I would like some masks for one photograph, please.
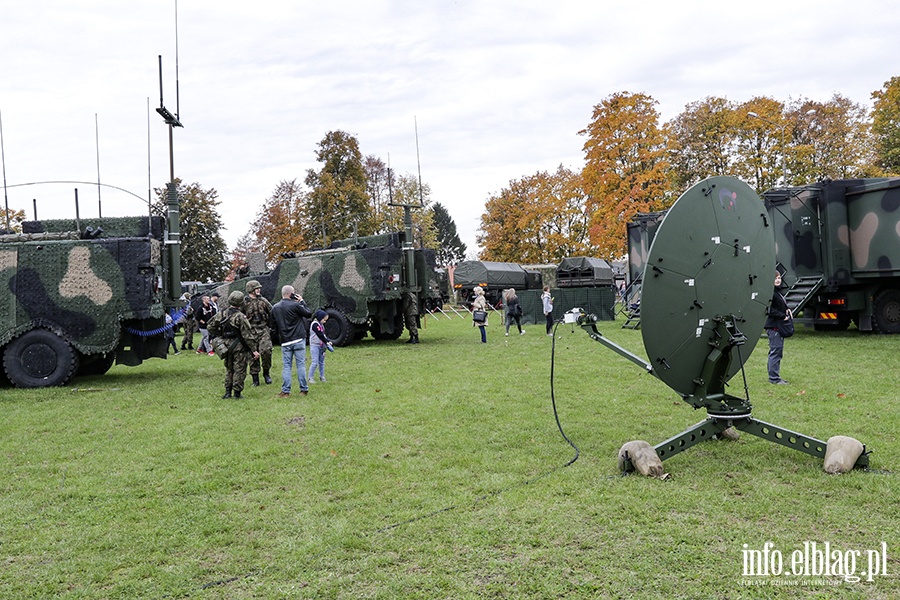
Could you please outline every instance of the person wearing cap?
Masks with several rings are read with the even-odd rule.
[[[291,377],[292,363],[296,361],[298,381],[301,395],[308,395],[308,385],[305,367],[305,355],[306,341],[309,329],[307,319],[313,315],[300,295],[296,294],[292,285],[284,285],[282,289],[282,299],[272,307],[271,316],[271,324],[277,331],[281,346],[283,363],[282,378],[282,387],[278,397],[283,398],[289,397],[291,393]]]
[[[311,358],[311,362],[307,378],[309,384],[313,383],[316,370],[318,369],[320,382],[326,382],[324,373],[325,353],[326,349],[333,351],[333,346],[331,340],[329,340],[325,332],[324,325],[328,318],[328,314],[323,310],[320,309],[315,312],[313,320],[310,327],[309,340]]]
[[[256,342],[259,353],[259,357],[252,359],[249,368],[253,387],[260,386],[260,370],[266,384],[272,384],[270,374],[272,351],[272,346],[268,323],[272,307],[271,303],[262,294],[262,285],[256,280],[249,280],[246,285],[246,293],[242,307],[242,310],[249,320],[252,332],[252,336]]]
[[[244,300],[244,294],[236,289],[228,297],[228,308],[216,315],[207,325],[211,336],[224,338],[228,346],[228,350],[224,357],[226,370],[225,379],[225,393],[222,398],[241,398],[247,371],[248,364],[251,358],[259,358],[258,348],[252,333],[249,321],[240,308]]]

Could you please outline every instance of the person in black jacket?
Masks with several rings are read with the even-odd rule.
[[[282,388],[277,397],[284,398],[290,396],[291,390],[291,376],[292,362],[296,360],[298,381],[301,395],[307,395],[308,389],[305,366],[306,344],[309,328],[308,319],[313,315],[303,300],[289,284],[282,287],[282,299],[272,307],[270,318],[272,327],[277,331],[281,347],[283,364],[282,379]]]
[[[779,290],[782,283],[782,274],[776,271],[773,297],[767,311],[768,316],[765,324],[765,328],[769,343],[768,363],[767,361],[769,382],[773,384],[787,385],[789,383],[780,377],[780,366],[783,355],[784,341],[778,330],[778,323],[792,318],[791,311],[788,307],[785,299]]]

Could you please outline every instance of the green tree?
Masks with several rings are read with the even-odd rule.
[[[281,180],[272,194],[264,203],[252,225],[250,231],[255,239],[257,245],[265,255],[268,263],[277,262],[277,257],[283,252],[307,249],[311,242],[305,237],[307,216],[306,194],[295,179],[290,181]]]
[[[319,171],[308,169],[305,182],[309,190],[306,202],[306,218],[303,223],[304,238],[308,240],[325,239],[326,243],[332,240],[347,238],[354,234],[367,235],[374,233],[375,225],[367,188],[366,175],[358,142],[354,136],[342,131],[331,131],[318,143],[317,160],[323,165]]]
[[[900,77],[896,76],[884,83],[882,89],[871,93],[874,101],[872,128],[873,133],[876,159],[876,165],[882,175],[900,175]]]
[[[467,247],[461,240],[458,234],[456,224],[445,207],[440,203],[436,203],[431,207],[432,219],[436,232],[436,243],[437,263],[441,266],[449,266],[465,260]]]
[[[221,203],[214,188],[204,189],[196,182],[185,186],[179,177],[175,181],[180,204],[179,231],[180,229],[182,279],[189,281],[222,281],[228,271],[227,248],[221,233],[223,224],[217,208]],[[159,214],[166,214],[166,188],[156,188],[157,199],[156,208]]]
[[[610,96],[594,107],[592,119],[587,128],[578,133],[587,137],[584,147],[585,165],[582,173],[584,189],[587,195],[586,208],[590,217],[590,242],[601,259],[614,260],[626,253],[626,224],[637,212],[651,212],[667,207],[672,201],[668,180],[667,141],[665,129],[659,126],[658,103],[649,96],[641,93],[620,92]]]

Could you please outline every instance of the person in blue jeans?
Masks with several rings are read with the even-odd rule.
[[[308,320],[312,313],[303,300],[289,284],[282,287],[282,299],[272,307],[270,324],[277,330],[281,346],[283,363],[282,380],[282,387],[278,397],[282,398],[289,397],[291,393],[291,376],[292,364],[296,361],[297,375],[301,395],[308,395],[308,385],[305,367],[306,342],[309,328]]]
[[[328,314],[322,309],[316,311],[314,318],[310,327],[309,340],[311,363],[307,376],[308,383],[313,383],[316,370],[319,369],[319,379],[321,383],[326,381],[324,373],[325,353],[326,349],[333,351],[332,343],[325,334],[324,325],[328,318]]]

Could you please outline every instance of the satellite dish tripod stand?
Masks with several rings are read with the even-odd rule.
[[[677,435],[652,447],[663,461],[701,442],[711,439],[731,427],[821,459],[825,458],[826,442],[751,417],[752,408],[744,375],[746,397],[742,398],[725,393],[726,375],[732,360],[732,352],[739,349],[748,340],[735,324],[737,320],[733,315],[713,317],[714,326],[708,342],[709,351],[700,374],[693,381],[695,385],[693,394],[680,396],[695,409],[706,408],[707,418]],[[604,337],[596,328],[596,315],[584,315],[578,318],[579,324],[591,338],[645,369],[649,373],[659,377],[652,365]],[[863,445],[863,452],[856,461],[853,468],[868,468],[868,453]],[[633,470],[630,461],[625,460],[625,471]],[[659,368],[669,368],[662,359]]]

